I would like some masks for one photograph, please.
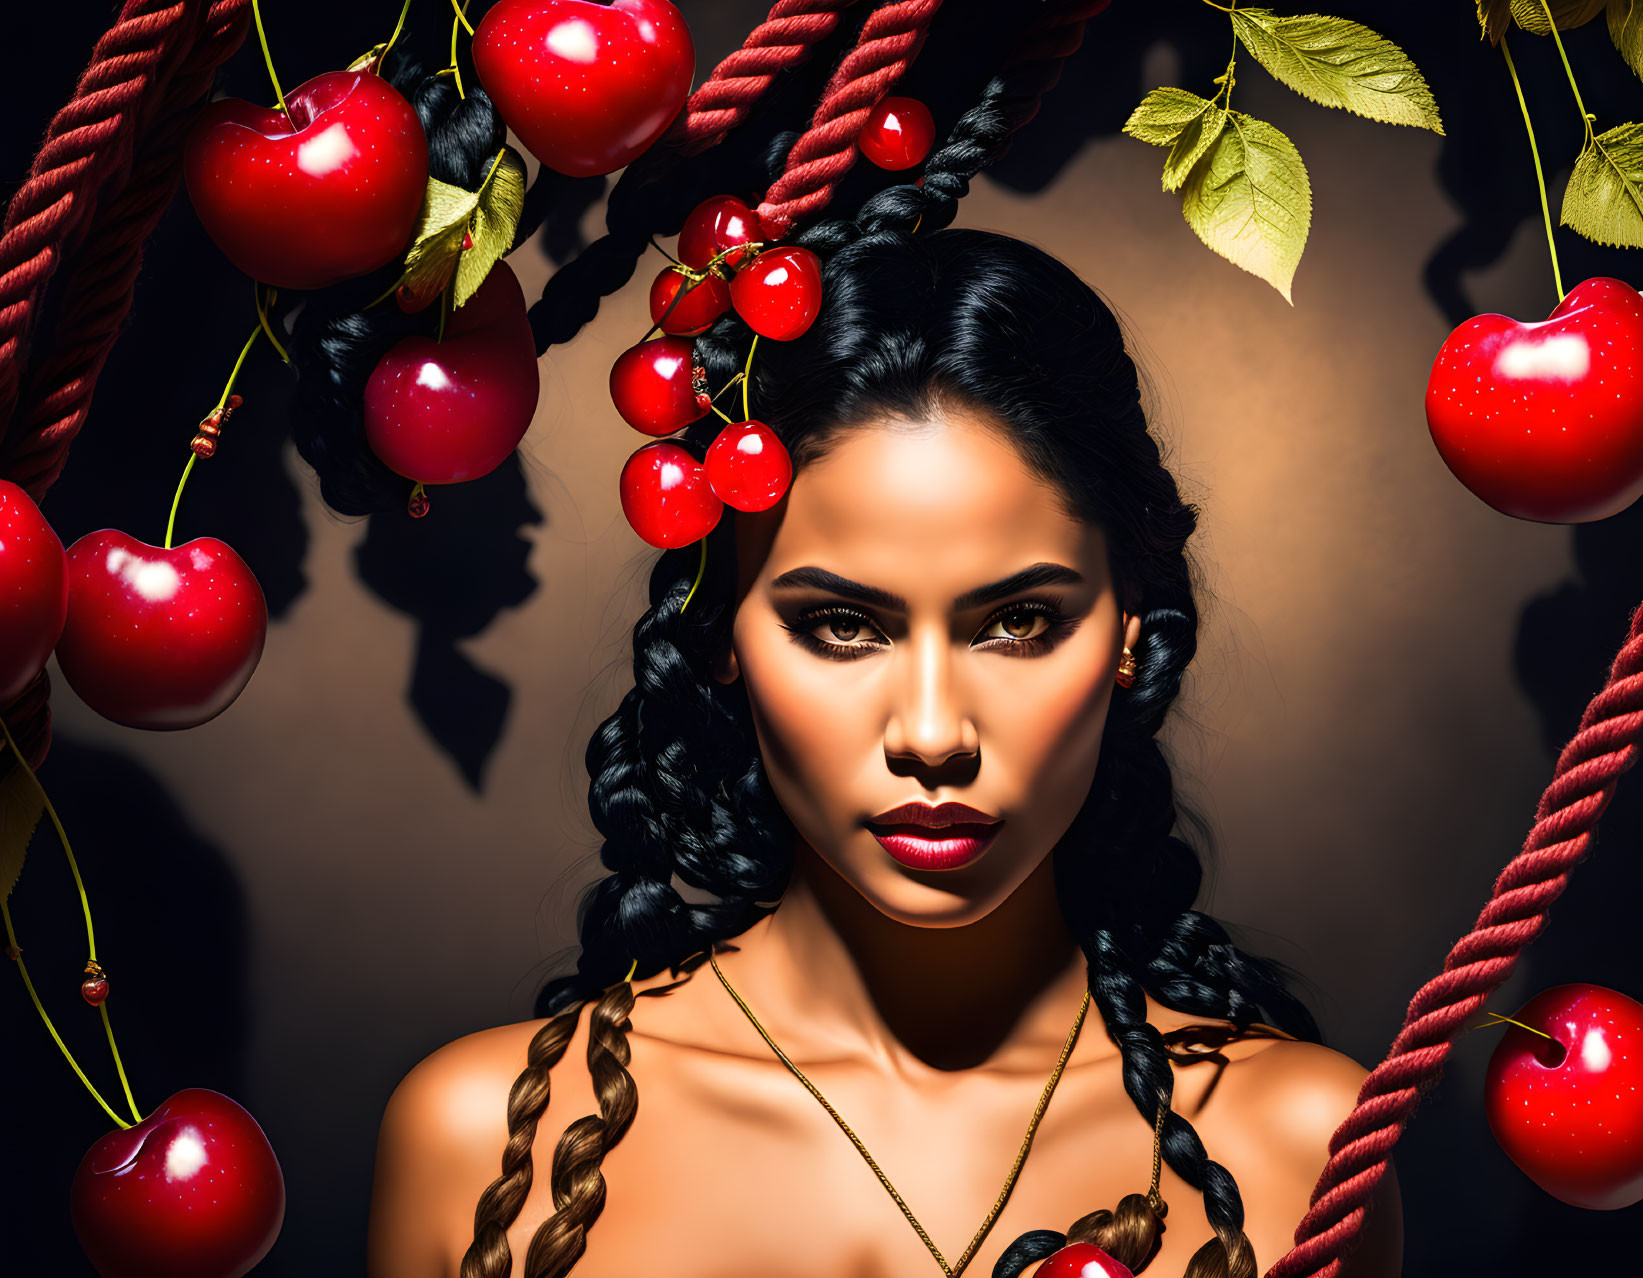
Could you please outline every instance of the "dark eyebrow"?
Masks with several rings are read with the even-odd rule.
[[[1039,562],[997,581],[967,591],[954,600],[954,607],[960,611],[990,603],[1031,588],[1055,584],[1081,584],[1085,578],[1072,568],[1054,562]],[[816,566],[803,566],[780,574],[771,581],[770,588],[806,587],[824,590],[888,610],[907,611],[907,602],[902,597],[876,587],[863,584]]]

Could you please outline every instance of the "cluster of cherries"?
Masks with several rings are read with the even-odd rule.
[[[678,236],[678,259],[658,273],[648,293],[653,329],[664,334],[626,349],[612,366],[609,389],[618,412],[636,431],[658,437],[673,435],[716,409],[690,341],[732,308],[759,338],[789,341],[808,331],[822,304],[821,261],[814,252],[796,245],[774,245],[757,212],[735,196],[719,194],[693,209]],[[792,477],[791,457],[766,423],[746,417],[747,386],[753,350],[747,368],[736,378],[743,383],[744,421],[728,420],[700,460],[679,441],[660,439],[637,449],[624,465],[619,482],[622,507],[631,526],[649,544],[667,549],[698,541],[716,526],[726,505],[746,513],[767,510],[783,498]],[[916,99],[891,97],[881,100],[867,120],[858,143],[861,153],[882,167],[902,170],[923,161],[934,140],[934,121],[927,107]]]

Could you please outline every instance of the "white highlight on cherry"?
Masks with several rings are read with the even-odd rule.
[[[1503,347],[1495,362],[1495,372],[1502,377],[1528,379],[1558,378],[1572,380],[1585,376],[1590,366],[1590,350],[1584,335],[1562,333],[1539,341],[1519,340],[1511,342]]]
[[[168,1180],[181,1180],[190,1178],[209,1160],[204,1142],[195,1128],[189,1127],[182,1130],[171,1142],[166,1151],[165,1173]]]
[[[572,19],[559,23],[548,32],[545,43],[549,51],[568,61],[587,64],[596,61],[598,56],[598,42],[597,33],[592,24],[582,19]]]
[[[416,379],[416,384],[436,391],[446,389],[450,384],[450,379],[444,370],[437,362],[427,361],[420,366]]]
[[[299,145],[298,152],[298,166],[310,176],[324,176],[341,167],[360,154],[345,125],[336,123]]]
[[[106,568],[109,573],[120,577],[128,586],[147,601],[158,602],[170,599],[180,587],[180,576],[169,562],[142,560],[121,547],[110,550],[106,560]]]

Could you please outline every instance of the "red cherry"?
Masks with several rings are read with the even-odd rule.
[[[684,223],[678,238],[678,257],[687,265],[699,269],[716,255],[735,246],[765,240],[767,234],[757,214],[742,201],[730,196],[722,195],[705,200],[694,209]],[[728,254],[723,260],[724,265],[734,268],[750,255],[747,249]]]
[[[930,152],[935,136],[935,124],[931,113],[925,103],[909,97],[885,97],[871,110],[857,142],[861,154],[877,166],[890,170],[903,170],[921,163]]]
[[[372,73],[339,71],[320,74],[286,95],[287,114],[237,99],[220,98],[203,109],[185,141],[184,169],[189,195],[208,234],[234,265],[254,279],[282,288],[315,289],[375,270],[402,254],[417,224],[428,178],[426,138],[415,110],[389,83]]]
[[[1546,1192],[1566,1203],[1594,1210],[1623,1209],[1643,1199],[1643,1005],[1612,989],[1581,982],[1547,988],[1512,1017],[1542,1034],[1508,1024],[1489,1062],[1484,1085],[1484,1108],[1491,1131],[1513,1162]]]
[[[1080,1242],[1066,1245],[1049,1256],[1034,1270],[1031,1278],[1135,1278],[1132,1271],[1101,1248],[1092,1243]]]
[[[61,541],[24,489],[10,481],[0,480],[0,710],[15,700],[43,669],[64,628],[68,603],[68,564]]]
[[[688,545],[707,535],[716,525],[722,514],[723,503],[713,494],[701,464],[681,445],[666,441],[657,441],[641,446],[625,463],[619,480],[621,505],[630,525],[650,545],[666,548]]]
[[[731,294],[724,280],[714,273],[692,283],[678,267],[664,267],[653,282],[649,296],[649,303],[652,322],[660,324],[663,332],[672,335],[693,335],[701,333],[730,308]],[[681,288],[689,285],[688,292],[669,313],[668,308]]]
[[[1643,299],[1635,288],[1616,279],[1597,277],[1575,286],[1545,321],[1523,323],[1491,313],[1465,321],[1448,337],[1434,362],[1424,402],[1432,438],[1446,464],[1468,489],[1497,510],[1522,519],[1561,523],[1590,522],[1618,513],[1643,495]]]
[[[792,466],[788,451],[773,431],[763,421],[751,420],[725,425],[708,449],[704,465],[709,483],[715,495],[733,508],[746,512],[762,511],[776,504],[787,490],[792,476]]]
[[[81,991],[83,999],[92,1006],[98,1006],[105,1000],[109,991],[109,983],[106,977],[100,976],[86,978],[81,985]]]
[[[425,484],[458,483],[488,474],[512,454],[531,425],[541,387],[536,352],[522,289],[509,264],[498,260],[470,300],[450,315],[442,342],[420,335],[401,339],[380,359],[367,384],[364,399],[365,432],[371,449],[396,473]]]
[[[169,549],[148,545],[117,529],[103,529],[83,536],[68,549],[69,605],[65,627],[55,650],[59,666],[70,687],[93,710],[112,721],[136,728],[167,730],[195,727],[217,716],[232,703],[252,676],[267,640],[267,612],[264,594],[248,566],[227,544],[206,536]]]
[[[205,1088],[189,1088],[175,1093],[139,1124],[107,1134],[91,1146],[76,1170],[70,1189],[71,1218],[79,1243],[102,1278],[241,1278],[262,1260],[277,1239],[285,1215],[286,1193],[281,1168],[264,1131],[246,1110],[225,1095]]]
[[[821,302],[821,263],[816,254],[802,247],[790,246],[765,250],[738,271],[731,283],[730,298],[739,316],[758,334],[777,340],[792,340],[807,331],[819,311]]]
[[[665,336],[634,345],[617,358],[610,372],[610,391],[617,410],[628,424],[647,435],[662,436],[671,434],[703,416],[707,409],[699,403],[692,384],[693,343],[686,337]]]
[[[501,0],[488,11],[475,32],[470,51],[480,80],[507,125],[545,166],[574,177],[608,174],[623,167],[653,144],[677,116],[691,88],[696,57],[690,31],[679,11],[665,0],[615,0],[607,5],[578,0]]]

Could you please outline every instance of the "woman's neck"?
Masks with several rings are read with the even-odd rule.
[[[886,917],[802,843],[792,878],[778,909],[723,946],[718,965],[785,1053],[799,1061],[864,1056],[913,1084],[939,1073],[985,1065],[1004,1071],[1041,1072],[1053,1065],[1078,1012],[1087,984],[1086,958],[1066,926],[1056,901],[1051,856],[1003,903],[977,922],[959,927],[918,927]],[[1099,1013],[1091,1004],[1079,1043],[1106,1045]]]

